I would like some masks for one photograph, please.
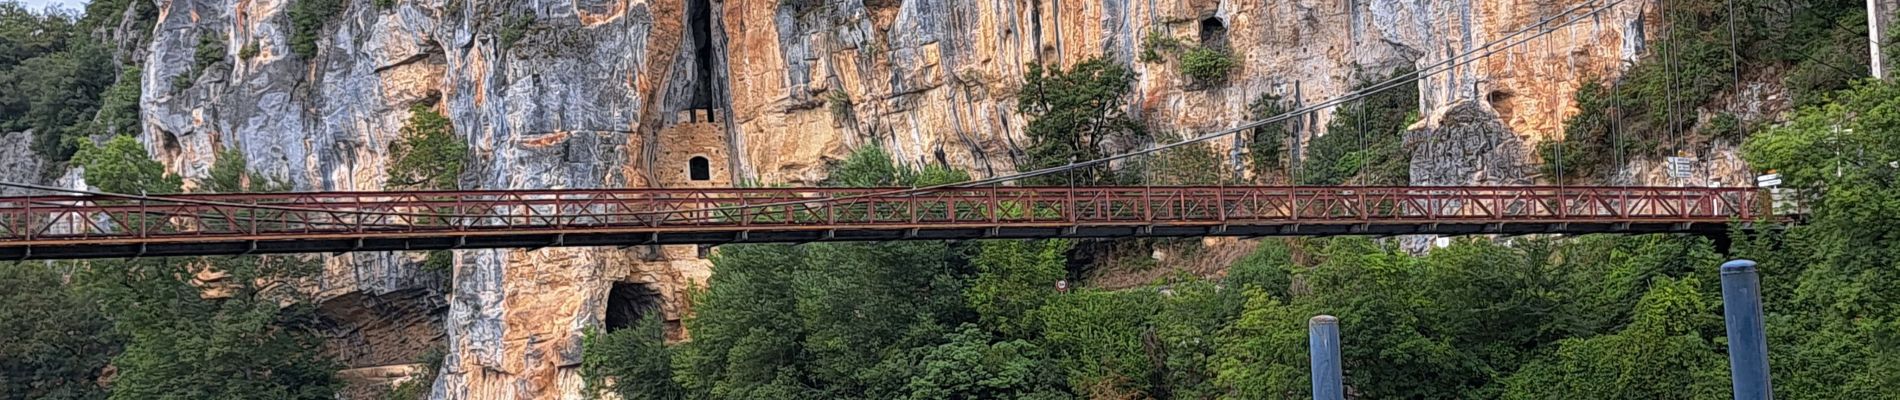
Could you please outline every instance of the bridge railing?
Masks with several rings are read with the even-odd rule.
[[[1555,187],[1020,187],[1000,186],[899,194],[897,188],[651,189],[223,194],[132,198],[96,196],[37,196],[0,198],[0,245],[75,242],[131,242],[225,238],[244,240],[374,234],[420,234],[594,230],[630,231],[785,229],[841,229],[887,227],[984,227],[1007,226],[1409,223],[1493,221],[1540,222],[1721,222],[1770,218],[1762,192],[1748,188]]]

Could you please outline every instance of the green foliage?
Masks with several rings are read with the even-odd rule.
[[[1250,165],[1256,178],[1282,174],[1287,143],[1292,137],[1291,124],[1282,121],[1266,124],[1252,129],[1247,142]],[[1249,104],[1248,111],[1252,120],[1262,120],[1279,116],[1289,111],[1289,106],[1279,95],[1263,93]]]
[[[1579,112],[1565,121],[1565,133],[1562,140],[1551,140],[1539,144],[1538,150],[1544,176],[1553,180],[1560,177],[1566,182],[1576,182],[1593,180],[1609,181],[1617,166],[1612,164],[1613,153],[1625,153],[1635,148],[1633,142],[1615,136],[1612,92],[1602,83],[1591,80],[1578,89],[1574,96]]]
[[[237,56],[242,60],[250,60],[257,56],[261,51],[259,43],[255,41],[251,41],[241,48]]]
[[[182,192],[182,180],[178,176],[165,173],[163,166],[149,156],[143,145],[131,136],[119,135],[111,138],[102,145],[88,145],[80,150],[74,157],[75,162],[85,167],[83,176],[88,184],[110,193],[139,194],[171,194]]]
[[[117,81],[109,87],[102,96],[100,109],[98,113],[97,124],[103,131],[98,133],[113,135],[137,135],[141,133],[139,99],[141,92],[140,82],[143,71],[136,67],[127,67],[120,75]]]
[[[1032,119],[1025,133],[1031,141],[1026,160],[1019,165],[1022,170],[1027,171],[1065,165],[1074,162],[1101,158],[1109,153],[1109,145],[1127,146],[1147,135],[1143,127],[1126,113],[1126,100],[1135,78],[1133,72],[1109,60],[1097,57],[1083,61],[1066,70],[1056,67],[1031,64],[1026,75],[1024,88],[1019,98],[1018,109]],[[1110,176],[1105,170],[1083,169],[1074,172],[1075,184],[1086,185],[1104,182]],[[1065,174],[1036,177],[1024,181],[1033,184],[1066,184],[1070,178]]]
[[[1217,84],[1225,81],[1227,75],[1233,71],[1238,65],[1232,54],[1222,49],[1203,47],[1197,47],[1186,52],[1181,59],[1182,70],[1189,77],[1200,83],[1207,84]]]
[[[1023,340],[993,341],[988,333],[969,323],[946,335],[945,343],[926,349],[921,359],[918,374],[906,384],[909,400],[960,399],[1052,400],[1071,398],[1059,389],[1061,382],[1055,368],[1048,363],[1046,352],[1034,343]]]
[[[1215,362],[1215,382],[1226,390],[1227,398],[1242,399],[1296,399],[1309,398],[1310,383],[1308,369],[1306,320],[1314,315],[1312,311],[1287,304],[1259,289],[1248,288],[1242,313],[1229,329],[1224,331],[1218,343],[1220,350]]]
[[[1152,291],[1136,291],[1114,292],[1085,290],[1052,298],[1036,311],[1042,327],[1042,341],[1057,354],[1058,362],[1068,373],[1070,387],[1089,397],[1123,398],[1150,392],[1154,383],[1156,368],[1150,357],[1143,339],[1152,334],[1149,316],[1159,313],[1162,296]]]
[[[1770,357],[1776,361],[1776,386],[1782,393],[1801,393],[1791,398],[1871,398],[1892,396],[1892,382],[1900,381],[1900,371],[1892,366],[1900,357],[1900,309],[1892,299],[1900,298],[1900,289],[1880,282],[1900,278],[1900,210],[1900,169],[1893,165],[1900,157],[1900,86],[1890,81],[1858,83],[1854,88],[1832,94],[1828,103],[1798,109],[1790,121],[1748,138],[1743,155],[1755,167],[1779,172],[1791,187],[1800,188],[1807,208],[1807,224],[1791,227],[1783,234],[1758,235],[1741,247],[1743,255],[1761,261],[1770,338]],[[1789,282],[1769,287],[1773,281]]]
[[[119,345],[119,339],[110,332],[111,325],[97,305],[84,293],[67,286],[60,274],[42,263],[23,263],[0,267],[0,322],[0,337],[8,338],[0,343],[0,399],[11,400],[41,399],[58,400],[104,399],[107,391],[96,383]]]
[[[421,356],[419,362],[423,365],[422,373],[414,375],[393,388],[385,398],[389,400],[426,400],[439,371],[442,367],[447,353],[443,348],[438,346],[430,349]]]
[[[1559,342],[1555,353],[1532,362],[1504,381],[1504,399],[1569,399],[1580,393],[1590,393],[1592,397],[1618,399],[1730,399],[1727,360],[1711,332],[1721,332],[1720,321],[1710,297],[1700,292],[1693,277],[1680,280],[1659,279],[1638,305],[1635,323],[1614,334],[1581,339],[1567,339]]]
[[[382,9],[386,10],[394,7],[396,0],[374,0],[373,3],[378,9]]]
[[[393,188],[446,190],[456,188],[458,179],[466,167],[468,147],[466,140],[454,133],[450,120],[427,106],[418,104],[411,108],[411,117],[401,130],[401,137],[389,145],[390,162],[387,185]]]
[[[506,18],[498,33],[500,44],[502,49],[512,48],[514,44],[525,36],[533,26],[536,20],[534,15],[530,13],[520,13]]]
[[[228,49],[224,40],[215,32],[207,32],[199,35],[199,41],[194,51],[194,62],[192,70],[201,72],[218,63],[223,61]]]
[[[838,121],[844,121],[849,118],[853,105],[853,103],[848,93],[840,89],[829,90],[825,95],[826,106],[833,118]]]
[[[317,53],[319,40],[328,21],[343,12],[347,4],[341,0],[294,0],[290,7],[289,16],[291,21],[290,46],[292,52],[307,59],[314,58]]]
[[[1410,153],[1403,148],[1403,136],[1418,111],[1418,91],[1414,85],[1400,85],[1394,88],[1373,94],[1360,101],[1339,106],[1327,128],[1327,134],[1309,140],[1298,172],[1300,185],[1337,185],[1350,183],[1362,185],[1404,185],[1410,181]],[[1386,79],[1363,79],[1354,89],[1359,90],[1381,82]],[[1410,70],[1397,70],[1389,76],[1405,75]]]
[[[668,400],[683,399],[684,393],[680,386],[672,380],[671,362],[672,351],[666,347],[664,327],[659,313],[652,313],[640,319],[634,326],[606,333],[590,330],[583,338],[583,361],[580,372],[586,384],[585,392],[591,396],[603,393],[613,393],[621,399],[639,399]]]
[[[317,264],[287,257],[248,257],[236,259],[208,259],[211,269],[231,274],[222,288],[229,297],[215,300],[201,298],[201,289],[188,281],[203,263],[164,259],[95,264],[83,279],[91,290],[95,290],[113,322],[114,331],[128,339],[124,351],[111,362],[119,371],[111,391],[112,399],[213,398],[334,399],[336,365],[323,356],[313,307],[299,303],[283,306],[276,300],[287,294],[267,290],[287,287],[290,280],[313,273]]]
[[[1186,144],[1164,151],[1133,159],[1118,172],[1126,176],[1120,181],[1159,185],[1214,185],[1230,180],[1224,172],[1226,168],[1222,165],[1223,159],[1208,142]],[[1186,140],[1174,132],[1161,132],[1154,136],[1160,146]]]
[[[1143,38],[1141,45],[1141,52],[1139,56],[1139,60],[1146,63],[1158,63],[1164,61],[1163,55],[1174,55],[1179,53],[1185,46],[1182,40],[1169,34],[1165,30],[1157,28],[1149,31]]]
[[[244,154],[236,148],[219,150],[215,155],[215,159],[207,177],[200,185],[201,190],[217,193],[277,192],[289,190],[289,185],[250,171]]]
[[[921,170],[914,170],[897,164],[883,148],[874,145],[858,148],[841,163],[832,167],[822,185],[834,187],[924,187],[967,181],[971,179],[966,172],[940,165],[927,165]]]
[[[63,14],[39,14],[18,9],[16,4],[0,5],[0,20],[6,24],[0,30],[0,61],[0,93],[8,93],[0,98],[0,132],[31,130],[35,133],[33,147],[36,152],[53,161],[63,161],[72,156],[77,139],[92,133],[91,120],[99,109],[100,97],[120,74],[113,66],[109,49],[82,36],[73,36],[71,17]]]
[[[1042,241],[983,241],[974,263],[979,272],[972,285],[964,294],[970,307],[976,312],[982,324],[1009,338],[1032,338],[1039,330],[1039,319],[1035,316],[1036,310],[1056,295],[1056,282],[1065,278],[1067,255],[1074,243],[1064,240],[1046,240]]]

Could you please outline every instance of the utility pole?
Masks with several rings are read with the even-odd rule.
[[[1870,68],[1873,77],[1877,79],[1886,79],[1889,75],[1887,70],[1892,67],[1885,64],[1882,44],[1888,36],[1887,32],[1896,8],[1900,8],[1900,0],[1867,0],[1871,63]]]

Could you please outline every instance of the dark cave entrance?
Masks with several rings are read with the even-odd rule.
[[[719,61],[713,44],[711,5],[710,0],[687,0],[688,28],[691,36],[694,58],[692,87],[688,109],[693,111],[704,110],[706,115],[706,122],[714,122],[714,116],[718,103],[714,85],[717,79],[715,63]]]
[[[1202,47],[1218,49],[1225,49],[1227,45],[1227,29],[1222,21],[1216,17],[1208,17],[1201,20],[1199,26],[1199,34],[1200,44]]]
[[[614,282],[608,294],[605,316],[605,331],[610,332],[633,326],[646,316],[658,311],[662,300],[659,293],[647,284],[627,282]]]

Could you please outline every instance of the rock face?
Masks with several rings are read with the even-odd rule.
[[[1414,185],[1437,186],[1468,185],[1503,186],[1530,184],[1531,178],[1524,161],[1528,157],[1521,139],[1507,129],[1486,102],[1468,100],[1459,102],[1438,110],[1407,133],[1405,142],[1411,153],[1410,180]]]
[[[16,182],[38,183],[44,166],[40,156],[31,149],[34,134],[30,131],[0,134],[0,180]],[[28,191],[21,189],[9,187],[0,187],[0,196],[10,196],[25,195]]]
[[[1413,166],[1420,183],[1521,183],[1526,146],[1560,133],[1571,93],[1587,77],[1613,74],[1640,49],[1644,20],[1631,4],[1481,59],[1466,53],[1583,2],[1579,0],[1181,0],[1068,2],[1055,0],[586,0],[159,0],[160,20],[143,57],[142,127],[148,148],[176,174],[202,178],[218,148],[241,149],[254,170],[291,181],[298,190],[380,190],[389,146],[417,104],[442,112],[471,147],[464,189],[727,186],[743,182],[801,185],[821,180],[825,166],[863,145],[880,144],[905,164],[950,164],[982,177],[1014,172],[1027,120],[1014,110],[1026,63],[1071,64],[1097,55],[1130,66],[1139,74],[1131,111],[1156,129],[1196,135],[1243,124],[1248,102],[1267,93],[1310,105],[1347,93],[1359,77],[1449,62],[1458,66],[1420,82],[1429,128],[1414,133],[1415,153],[1449,160]],[[447,283],[420,268],[418,254],[372,253],[328,257],[324,275],[311,285],[350,329],[338,335],[337,346],[412,348],[414,343],[443,343],[449,350],[433,399],[579,398],[579,336],[625,312],[660,312],[677,327],[686,288],[709,277],[709,262],[693,247],[458,251]],[[1137,61],[1150,34],[1229,49],[1237,63],[1223,84],[1200,84],[1184,76],[1175,55],[1153,62]],[[337,12],[298,17],[324,20],[309,54],[296,53],[292,10],[309,1],[338,1]],[[414,363],[342,349],[354,368]],[[1331,109],[1301,117],[1308,135],[1323,134]],[[215,63],[196,57],[201,43],[221,43],[226,51]],[[446,288],[446,306],[415,299],[429,287]],[[623,305],[621,287],[637,287],[650,305]],[[400,307],[370,307],[371,299],[410,299]],[[1222,140],[1219,147],[1239,161],[1240,142]]]

